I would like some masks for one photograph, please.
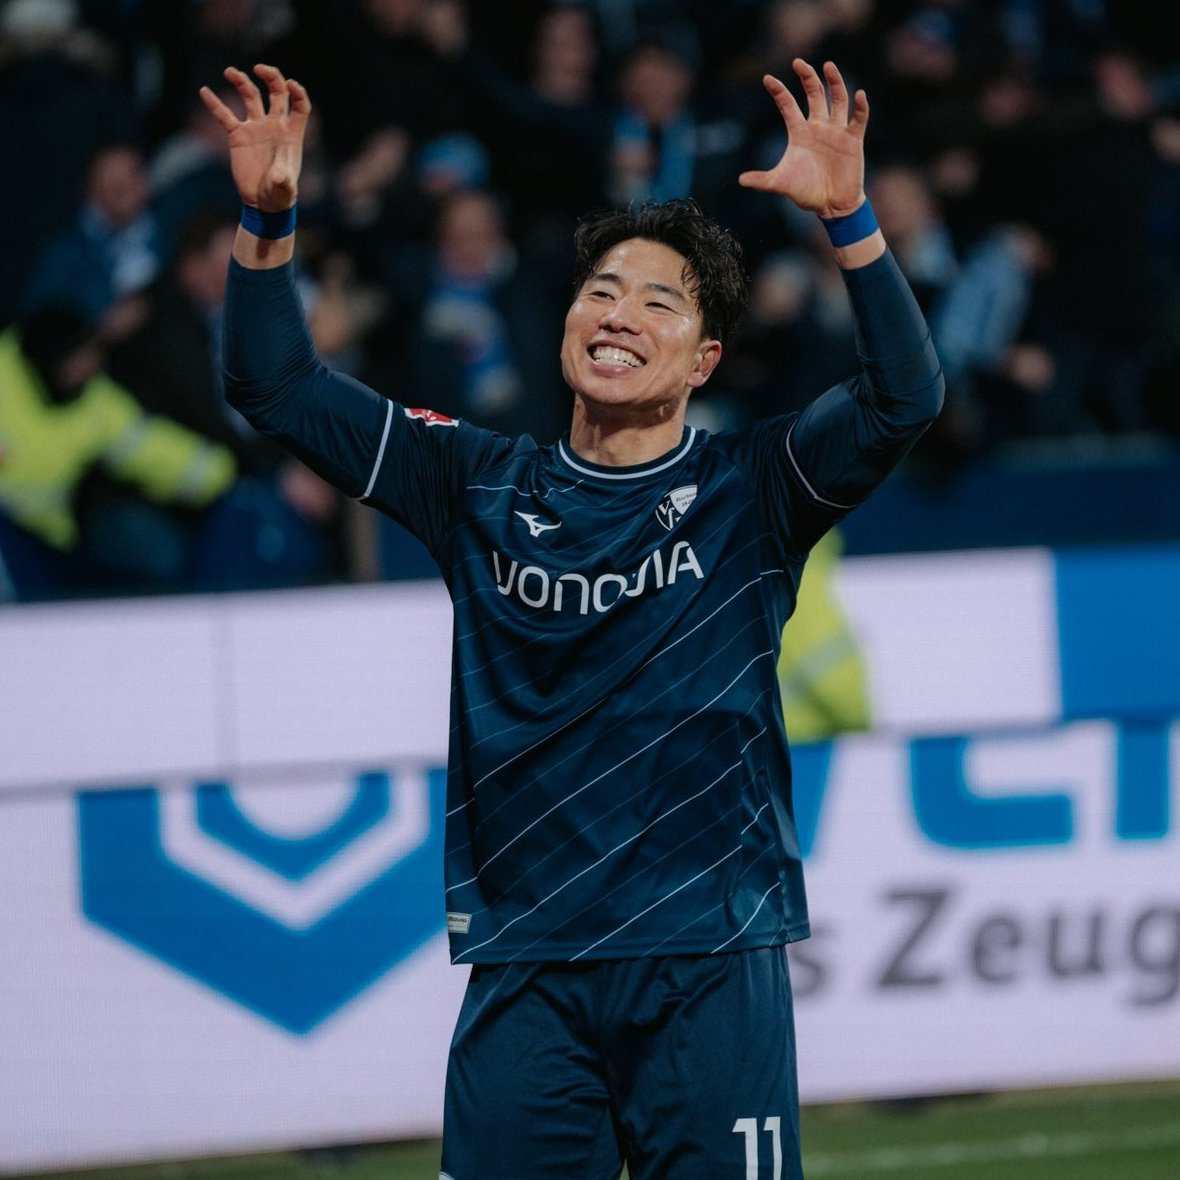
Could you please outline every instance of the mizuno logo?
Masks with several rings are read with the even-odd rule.
[[[538,537],[543,532],[560,528],[562,522],[550,523],[541,521],[538,515],[516,511],[515,514],[525,522],[532,537]]]

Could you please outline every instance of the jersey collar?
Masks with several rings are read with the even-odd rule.
[[[648,477],[673,467],[689,452],[695,440],[696,427],[687,426],[681,442],[676,448],[646,463],[629,466],[613,466],[597,464],[576,456],[568,444],[568,438],[559,439],[557,446],[558,453],[565,464],[578,473],[608,480],[624,480]]]

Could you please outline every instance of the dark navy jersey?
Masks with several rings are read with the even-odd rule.
[[[234,269],[227,323],[227,378],[236,405],[334,482],[404,523],[434,553],[455,608],[445,878],[452,958],[470,963],[712,953],[780,944],[807,936],[807,912],[792,807],[790,762],[774,670],[808,549],[896,464],[936,411],[942,388],[924,327],[889,256],[879,267],[889,294],[884,311],[862,317],[862,348],[878,327],[897,337],[894,356],[877,349],[859,377],[829,391],[804,412],[715,436],[689,427],[673,451],[639,467],[602,467],[579,458],[566,440],[545,447],[395,404],[317,364],[285,274]],[[871,266],[851,290],[854,305],[875,299]]]

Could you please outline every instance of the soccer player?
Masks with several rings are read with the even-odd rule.
[[[740,184],[787,198],[824,219],[855,313],[862,370],[796,413],[716,436],[685,425],[686,401],[712,374],[746,302],[737,242],[689,201],[649,205],[588,216],[577,231],[574,284],[560,360],[574,399],[569,433],[552,446],[500,436],[430,411],[398,405],[317,360],[292,282],[293,236],[302,137],[311,105],[304,87],[264,64],[253,72],[225,71],[245,105],[241,118],[205,88],[203,98],[227,132],[244,211],[231,265],[225,336],[226,387],[245,416],[340,488],[398,519],[435,556],[454,602],[453,668],[445,874],[452,961],[472,968],[450,1051],[441,1172],[452,1180],[609,1180],[627,1163],[633,1180],[780,1180],[801,1176],[792,1000],[784,945],[809,933],[775,663],[809,549],[887,476],[940,410],[943,383],[926,326],[865,201],[863,144],[869,107],[863,91],[850,96],[838,69],[795,61],[808,113],[777,78],[764,79],[788,130],[788,148],[773,170],[742,173]]]

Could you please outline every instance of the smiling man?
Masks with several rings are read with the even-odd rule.
[[[801,1176],[793,1017],[785,945],[809,932],[775,666],[810,548],[888,475],[939,411],[943,385],[926,326],[863,197],[866,103],[829,62],[821,75],[801,59],[793,64],[809,101],[806,117],[780,80],[764,80],[785,121],[789,145],[774,170],[741,174],[742,185],[784,196],[824,219],[855,313],[862,369],[799,412],[715,436],[685,425],[687,399],[710,378],[746,303],[738,243],[689,200],[646,205],[589,216],[577,230],[574,287],[560,359],[574,402],[570,432],[551,447],[501,436],[423,409],[406,408],[321,365],[309,340],[292,280],[294,213],[308,94],[269,65],[254,67],[269,99],[244,72],[227,70],[245,105],[241,118],[205,89],[202,94],[228,134],[244,210],[231,268],[225,335],[227,388],[240,411],[332,482],[408,526],[434,554],[455,604],[445,881],[452,960],[472,970],[450,1052],[441,1175],[457,1180],[616,1180],[625,1159],[633,1180],[779,1180]]]
[[[681,434],[690,391],[704,384],[720,358],[722,346],[714,331],[706,331],[697,298],[699,282],[686,267],[686,258],[671,246],[643,236],[633,214],[622,214],[582,228],[579,267],[591,270],[582,280],[567,317],[562,352],[563,375],[576,394],[570,444],[582,456],[617,465],[633,463],[675,445]],[[680,216],[682,225],[695,225],[694,210],[668,205],[667,210]],[[739,273],[729,276],[734,286],[725,294],[735,303],[743,298]],[[588,257],[606,247],[614,233],[633,235],[609,247],[601,258]],[[652,221],[658,215],[653,208],[647,215]]]

